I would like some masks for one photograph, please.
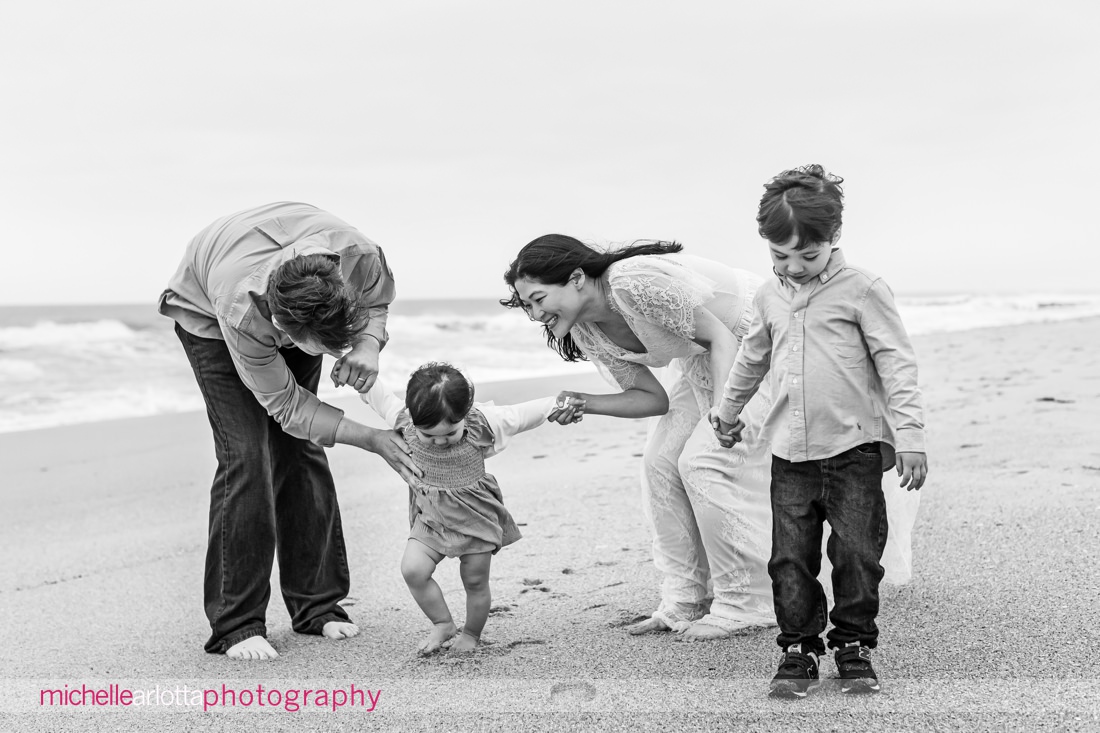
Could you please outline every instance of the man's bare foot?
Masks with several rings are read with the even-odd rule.
[[[434,626],[428,637],[418,646],[418,654],[423,656],[432,654],[438,652],[446,641],[452,638],[459,631],[452,621],[432,625]]]
[[[653,632],[667,631],[672,630],[665,622],[655,617],[651,617],[626,628],[629,634],[636,635],[640,635]]]
[[[277,658],[278,654],[264,637],[257,635],[245,639],[230,647],[226,652],[226,657],[237,660],[271,660]]]
[[[473,636],[463,631],[454,640],[449,647],[449,651],[462,653],[474,651],[479,644],[479,638]]]
[[[335,621],[325,622],[322,631],[322,635],[327,638],[339,640],[353,637],[359,634],[359,628],[354,624],[349,622]]]

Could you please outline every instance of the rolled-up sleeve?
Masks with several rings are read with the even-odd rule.
[[[868,292],[861,315],[860,327],[877,371],[883,383],[894,428],[897,452],[925,452],[925,442],[921,392],[919,387],[915,353],[888,286],[880,279],[873,283]]]
[[[348,282],[361,289],[361,302],[367,311],[367,321],[363,334],[375,337],[379,342],[380,346],[384,347],[388,340],[387,324],[389,307],[396,295],[395,281],[381,248],[374,244],[361,248],[358,254],[352,255],[351,270]]]
[[[316,396],[298,384],[275,344],[269,343],[229,326],[223,321],[221,325],[223,335],[237,371],[242,381],[269,415],[276,420],[285,432],[297,438],[304,439],[325,447],[330,447],[335,444],[336,431],[344,412],[320,400]]]

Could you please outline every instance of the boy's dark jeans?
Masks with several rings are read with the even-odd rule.
[[[335,488],[323,448],[285,433],[239,378],[225,342],[193,336],[177,325],[175,329],[189,360],[206,403],[218,463],[212,487],[203,601],[213,633],[205,645],[206,652],[219,653],[251,636],[266,636],[265,617],[273,559],[278,549],[281,589],[295,632],[320,634],[325,622],[349,620],[339,603],[351,588]],[[316,394],[323,359],[292,348],[279,350],[299,385]]]
[[[777,620],[781,632],[776,640],[782,648],[802,642],[804,651],[825,652],[820,636],[826,627],[826,597],[817,577],[820,571],[823,521],[828,519],[832,530],[826,549],[831,564],[834,606],[829,617],[834,627],[827,633],[830,648],[839,648],[852,641],[873,648],[877,643],[878,630],[875,621],[879,608],[879,585],[884,573],[880,562],[886,543],[888,527],[882,484],[881,454],[877,443],[867,443],[830,458],[793,463],[773,455],[771,489],[773,520],[772,553],[768,567],[772,581]]]

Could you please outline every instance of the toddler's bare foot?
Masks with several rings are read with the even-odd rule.
[[[257,635],[246,639],[231,646],[226,652],[226,657],[237,660],[271,660],[277,658],[278,654],[264,637]]]
[[[356,636],[359,632],[359,628],[354,624],[350,622],[336,621],[331,621],[324,624],[322,631],[323,636],[330,639],[344,639]]]
[[[471,652],[475,650],[479,644],[479,638],[467,633],[464,630],[451,644],[449,648],[450,652]]]
[[[452,621],[432,625],[434,626],[428,637],[418,646],[418,653],[423,656],[432,654],[439,651],[445,642],[453,637],[459,631]]]
[[[653,616],[642,621],[627,627],[628,634],[636,635],[640,635],[653,632],[666,631],[672,630],[665,622]]]

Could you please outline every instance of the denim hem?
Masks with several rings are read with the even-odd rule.
[[[853,641],[857,642],[862,646],[872,649],[877,648],[877,638],[873,639],[861,639],[841,640],[833,638],[831,632],[829,635],[828,648],[832,650],[837,650],[842,648]]]
[[[221,640],[220,647],[216,653],[226,653],[229,648],[249,638],[256,636],[260,636],[266,638],[266,629],[261,626],[253,626],[238,631],[228,635]]]
[[[782,634],[777,639],[778,645],[785,651],[791,646],[797,644],[801,644],[804,651],[816,653],[820,658],[825,655],[826,644],[818,637],[804,637],[795,641],[787,641]]]
[[[319,635],[323,634],[323,628],[326,623],[333,621],[344,623],[353,623],[344,611],[343,615],[334,611],[330,611],[312,620],[306,628],[300,630],[295,628],[296,633]],[[340,611],[344,610],[338,606],[337,607]]]

